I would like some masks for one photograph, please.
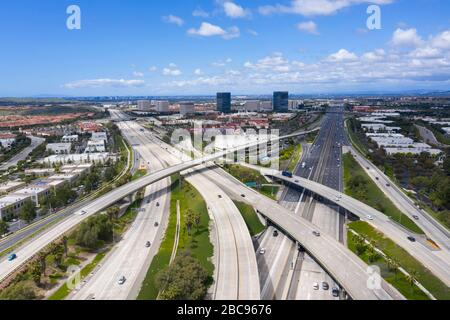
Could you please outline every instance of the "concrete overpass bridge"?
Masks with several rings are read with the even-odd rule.
[[[276,223],[301,244],[306,250],[312,254],[348,293],[352,298],[362,300],[397,299],[404,299],[398,292],[383,280],[381,280],[382,287],[377,289],[368,289],[367,282],[369,277],[365,264],[349,250],[330,237],[324,236],[318,239],[313,234],[318,228],[305,220],[284,211],[279,211],[275,208],[269,215],[270,219]],[[30,259],[38,252],[43,249],[53,241],[69,231],[88,217],[107,208],[123,198],[151,184],[175,174],[221,158],[228,154],[236,152],[269,141],[259,141],[198,159],[186,162],[164,169],[155,172],[118,188],[100,197],[59,223],[28,243],[16,252],[18,258],[11,262],[4,260],[0,261],[0,283]],[[283,139],[307,134],[320,128],[314,130],[296,133],[278,138]]]

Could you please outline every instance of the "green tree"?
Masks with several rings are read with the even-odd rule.
[[[37,260],[32,263],[31,264],[28,270],[28,272],[31,277],[36,284],[37,285],[39,286],[41,283],[41,277],[43,272],[42,267],[42,266],[39,260]]]
[[[195,224],[195,213],[190,209],[188,209],[185,214],[185,223],[188,233],[188,235],[191,235],[192,226]]]
[[[208,287],[211,283],[211,279],[207,272],[199,263],[199,262],[187,253],[182,253],[176,258],[172,264],[158,274],[156,278],[156,282],[160,291],[160,299],[165,300],[201,300],[205,297]]]
[[[418,274],[416,270],[410,270],[406,276],[405,276],[407,281],[409,284],[411,288],[411,292],[412,292],[415,284],[417,280],[416,279]]]
[[[3,235],[9,232],[9,227],[8,222],[7,224],[4,220],[0,219],[0,235]]]
[[[27,201],[23,206],[19,214],[19,218],[22,220],[26,221],[28,223],[32,222],[36,217],[36,208],[33,202],[29,201]]]
[[[7,288],[1,293],[0,294],[0,300],[35,300],[37,296],[34,290],[30,285],[30,284],[24,282],[20,282],[12,285]]]

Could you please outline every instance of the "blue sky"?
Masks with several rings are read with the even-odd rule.
[[[437,90],[450,89],[450,0],[234,0],[174,0],[170,1],[116,0],[8,0],[1,3],[0,18],[0,75],[1,79],[0,96],[31,96],[44,94],[77,96],[92,95],[162,95],[213,94],[217,91],[229,90],[236,94],[267,94],[275,90],[288,90],[293,93],[331,93],[373,91],[399,91],[415,89]],[[68,30],[66,26],[66,7],[77,4],[81,10],[81,30]],[[381,30],[367,30],[367,7],[374,3],[381,7]]]

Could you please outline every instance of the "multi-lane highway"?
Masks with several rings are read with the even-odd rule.
[[[142,282],[153,259],[158,250],[167,225],[170,208],[170,198],[169,193],[170,179],[166,178],[146,187],[142,205],[132,225],[122,238],[92,275],[86,279],[81,289],[74,292],[68,299],[79,300],[93,299],[102,300],[124,300],[129,299],[134,300],[138,295]],[[146,162],[150,173],[163,168],[163,163],[148,150],[135,135],[132,129],[128,127],[126,123],[119,123],[119,127],[127,140]],[[126,281],[119,285],[119,279],[124,276]],[[150,241],[150,248],[146,245]]]
[[[4,171],[13,166],[17,165],[18,162],[25,160],[32,151],[46,141],[44,140],[46,139],[32,136],[28,136],[29,139],[31,139],[31,144],[20,152],[14,156],[8,161],[0,165],[0,171]]]
[[[433,240],[441,247],[442,251],[449,253],[450,247],[450,231],[443,226],[426,212],[417,207],[409,197],[376,166],[365,158],[351,146],[346,149],[353,155],[356,160],[368,175],[384,194],[405,214],[411,219]]]
[[[247,198],[248,189],[236,180],[226,174],[224,175],[218,175],[213,173],[214,170],[210,170],[203,173],[211,180],[214,181],[224,189],[223,183],[227,183],[225,189],[233,191],[235,197],[242,197],[242,195],[247,196],[244,198],[247,202],[251,197]],[[384,288],[378,292],[375,293],[370,290],[373,294],[372,298],[380,299],[389,299],[387,298],[401,299],[401,295],[394,289],[387,284],[383,283]],[[261,282],[261,291],[262,289],[261,297],[264,298],[270,297],[271,293],[275,288],[268,283]],[[252,203],[254,206],[257,202],[261,207],[265,201],[274,202],[264,197],[257,193],[257,198]],[[275,272],[277,277],[283,277],[282,270],[278,270],[274,267],[267,271],[272,277]],[[288,258],[281,252],[276,254],[274,260],[283,261],[287,261]],[[169,149],[171,146],[164,145],[161,141],[156,143],[164,150]],[[359,289],[368,291],[365,281]],[[356,257],[350,253],[355,261],[364,264]],[[355,293],[355,298],[358,298],[358,294]],[[230,187],[230,182],[235,185]],[[283,243],[289,243],[287,239]],[[176,151],[171,150],[175,155]],[[273,213],[277,212],[276,208],[273,212]],[[262,255],[257,258],[260,260]],[[388,294],[385,290],[386,290],[390,293]],[[239,192],[243,192],[240,195]],[[291,251],[292,249],[292,243],[291,245]],[[270,252],[268,256],[271,256]],[[366,289],[363,288],[364,285]]]
[[[304,219],[292,215],[292,213],[270,200],[254,192],[249,194],[250,189],[246,189],[246,193],[242,193],[250,203],[268,218],[276,223],[279,227],[301,243],[306,250],[327,270],[334,279],[340,283],[354,299],[402,299],[401,295],[385,282],[381,280],[382,288],[374,290],[367,288],[368,273],[366,265],[347,249],[331,237],[324,233],[319,242],[313,232],[321,229]],[[182,171],[207,163],[228,153],[236,151],[244,147],[237,148],[199,159],[189,161],[155,172],[135,181],[116,189],[109,193],[97,199],[84,208],[85,215],[82,211],[77,214],[53,227],[36,239],[17,251],[17,259],[11,262],[0,261],[0,279],[4,279],[9,274],[41,249],[88,217],[102,210],[128,195],[148,185],[165,178],[175,173]],[[233,193],[246,188],[236,180],[237,186],[227,174],[222,181],[217,181],[221,174],[214,178],[218,173],[210,169],[211,175],[207,176],[219,184],[221,188]]]
[[[260,298],[260,292],[256,260],[250,235],[243,219],[239,211],[230,198],[211,181],[202,174],[194,170],[185,172],[187,180],[201,193],[207,205],[209,213],[212,219],[217,240],[215,244],[215,257],[216,275],[213,293],[213,298],[223,300],[249,299],[256,300]],[[139,146],[140,152],[146,161],[157,158],[161,161],[162,167],[190,160],[186,155],[180,153],[181,160],[148,138],[151,133],[134,122],[128,122],[123,124],[127,131],[123,131],[127,137],[138,139],[134,144]]]

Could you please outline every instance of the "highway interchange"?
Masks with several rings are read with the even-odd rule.
[[[342,111],[327,114],[322,126],[328,130],[321,130],[314,144],[306,147],[302,158],[294,173],[294,179],[298,179],[297,187],[287,187],[283,193],[279,204],[250,189],[211,163],[218,155],[193,160],[180,161],[180,153],[144,131],[134,122],[126,121],[118,123],[123,133],[150,168],[150,174],[88,203],[76,208],[75,214],[71,214],[26,243],[17,250],[18,260],[11,262],[0,260],[0,280],[4,279],[37,252],[85,219],[141,188],[146,188],[144,204],[135,222],[121,241],[79,291],[70,296],[74,299],[135,299],[139,286],[163,235],[168,212],[168,178],[174,173],[187,170],[187,179],[199,190],[206,202],[215,227],[217,238],[215,252],[216,278],[215,299],[334,299],[329,290],[314,290],[311,283],[326,281],[332,287],[341,286],[353,299],[400,299],[404,298],[392,287],[382,280],[382,289],[372,290],[367,289],[367,266],[355,256],[342,244],[345,240],[345,216],[340,208],[347,199],[349,211],[358,211],[353,199],[342,198],[342,202],[333,204],[333,198],[342,191],[341,146],[347,143],[344,131]],[[275,227],[269,227],[261,238],[255,253],[250,236],[243,220],[232,199],[243,199],[274,224],[276,229],[282,231],[279,237],[271,237]],[[429,248],[421,247],[416,258],[422,259],[433,272],[448,284],[449,261],[447,251],[440,251],[434,256],[425,251]],[[377,221],[384,221],[389,234],[403,236],[396,226],[374,213]],[[118,289],[117,277],[126,274],[129,282]],[[273,173],[272,177],[294,184],[278,173]],[[330,200],[322,202],[307,189]],[[312,232],[321,230],[320,242]],[[145,248],[145,241],[152,241],[151,249]],[[308,184],[309,180],[301,178],[309,178],[321,185]],[[405,247],[409,245],[404,238],[399,244]],[[158,228],[153,227],[156,220],[162,222]],[[445,238],[435,240],[446,246]],[[261,248],[267,249],[264,255],[258,254]],[[163,205],[153,208],[155,200]],[[298,251],[297,242],[303,246]],[[413,253],[419,247],[412,247]]]

